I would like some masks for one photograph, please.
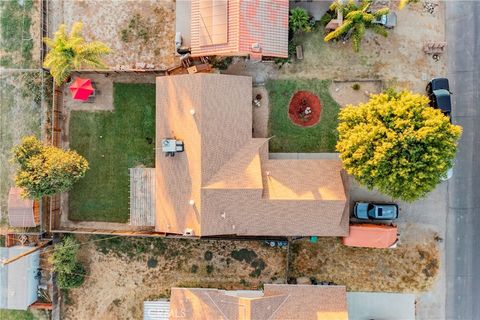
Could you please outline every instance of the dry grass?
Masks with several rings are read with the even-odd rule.
[[[63,314],[63,319],[141,319],[144,300],[166,297],[170,296],[170,288],[175,286],[190,287],[206,287],[228,289],[260,289],[262,284],[284,278],[286,249],[271,248],[258,241],[220,241],[144,238],[123,238],[102,243],[84,245],[81,250],[81,259],[85,264],[89,272],[84,285],[80,288],[70,290]],[[83,237],[79,240],[83,242],[88,239]]]
[[[426,242],[400,245],[394,249],[382,249],[356,248],[344,246],[338,238],[320,238],[318,243],[314,244],[304,241],[294,242],[291,246],[292,251],[290,277],[315,277],[317,281],[329,281],[347,286],[348,290],[353,291],[411,292],[428,291],[434,282],[439,270],[439,252],[437,244],[433,238]]]

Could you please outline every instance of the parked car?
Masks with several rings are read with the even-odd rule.
[[[376,203],[356,202],[354,208],[354,217],[361,220],[395,220],[398,216],[398,207],[396,204],[384,203]]]
[[[385,27],[386,28],[391,29],[395,27],[397,22],[397,17],[395,13],[393,12],[381,16],[373,21],[372,22],[372,23],[381,25]]]
[[[451,119],[451,93],[449,90],[449,82],[447,78],[434,78],[427,84],[426,89],[428,96],[430,100],[430,106],[434,108],[439,109],[447,116]]]

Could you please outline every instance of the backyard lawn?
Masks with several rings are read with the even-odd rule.
[[[75,150],[88,159],[90,168],[83,179],[76,184],[69,194],[69,220],[120,222],[127,222],[129,217],[129,168],[140,166],[154,167],[155,127],[155,84],[117,84],[114,87],[114,111],[87,112],[83,111],[72,111],[70,121],[70,148]]]
[[[337,139],[337,131],[336,129],[338,121],[337,117],[340,107],[329,94],[328,89],[331,81],[323,80],[305,79],[303,80],[270,80],[267,84],[267,89],[269,93],[270,108],[269,129],[269,136],[273,137],[269,142],[270,152],[335,152],[335,146]],[[290,100],[293,94],[300,90],[309,91],[317,95],[320,100],[322,109],[319,123],[310,127],[302,127],[294,124],[290,119],[288,115],[288,108]]]

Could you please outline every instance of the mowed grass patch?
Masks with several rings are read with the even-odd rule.
[[[129,168],[140,166],[154,167],[155,129],[155,84],[114,84],[114,112],[96,112],[72,111],[70,122],[70,147],[78,152],[88,160],[90,168],[83,179],[76,184],[69,194],[69,219],[87,221],[127,222],[129,217]]]
[[[340,107],[329,94],[328,89],[331,81],[325,80],[304,79],[300,80],[270,80],[267,84],[267,88],[269,95],[270,106],[269,125],[269,136],[274,138],[269,141],[270,152],[335,152],[335,147],[338,137],[337,129],[338,119],[338,114]],[[290,100],[293,94],[301,90],[310,91],[320,98],[322,110],[319,123],[311,127],[301,127],[293,123],[288,116],[288,108]]]

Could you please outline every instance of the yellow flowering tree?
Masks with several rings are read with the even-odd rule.
[[[451,124],[448,118],[438,110],[430,107],[428,97],[406,91],[398,93],[391,91],[382,94],[372,95],[368,102],[357,106],[349,105],[340,112],[338,129],[339,135],[339,140],[336,146],[345,169],[348,173],[354,176],[359,183],[366,186],[370,189],[375,188],[385,194],[395,198],[410,201],[420,198],[432,191],[453,164],[458,140],[461,135],[461,127]]]
[[[26,198],[40,198],[44,196],[50,196],[56,193],[68,191],[76,181],[83,177],[88,167],[88,163],[86,159],[74,151],[68,150],[66,151],[56,147],[42,144],[35,136],[27,136],[22,139],[22,142],[13,149],[13,162],[17,163],[19,168],[15,176],[15,184],[24,189]]]

